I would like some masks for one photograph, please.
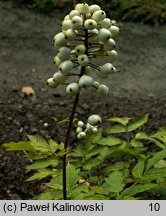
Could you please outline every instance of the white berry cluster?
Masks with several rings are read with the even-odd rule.
[[[85,137],[87,132],[97,133],[98,131],[98,126],[99,126],[101,122],[101,118],[98,115],[94,114],[92,115],[88,118],[88,123],[85,125],[83,121],[78,121],[77,128],[76,130],[78,139],[86,138]]]
[[[62,31],[54,36],[54,45],[58,51],[57,55],[55,56],[54,61],[58,68],[58,70],[51,79],[50,77],[47,81],[48,87],[55,88],[60,85],[65,85],[67,94],[72,95],[78,95],[81,89],[91,89],[96,91],[99,96],[104,96],[108,94],[109,88],[105,85],[93,79],[93,73],[96,73],[100,79],[105,79],[111,74],[116,72],[116,68],[111,64],[116,60],[117,56],[117,52],[114,50],[116,46],[114,39],[114,37],[118,35],[120,29],[108,18],[106,18],[106,13],[97,5],[89,5],[85,3],[80,3],[75,6],[75,9],[70,12],[64,19],[62,23]],[[108,62],[102,65],[98,65],[92,61],[99,56],[106,56],[107,61]],[[74,82],[70,83],[67,81],[71,76],[75,78]]]

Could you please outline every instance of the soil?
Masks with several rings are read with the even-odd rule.
[[[52,45],[52,40],[54,36],[60,29],[60,21],[64,15],[64,11],[57,11],[51,16],[30,11],[24,8],[15,7],[11,2],[0,1],[0,60],[1,58],[0,68],[0,144],[13,141],[27,140],[27,134],[39,134],[47,138],[53,138],[59,141],[64,139],[65,126],[57,125],[51,117],[55,117],[59,120],[68,117],[72,106],[73,98],[66,96],[64,88],[59,88],[55,90],[49,89],[46,85],[46,81],[56,70],[53,59],[56,52]],[[108,97],[104,98],[99,98],[93,93],[82,93],[80,101],[80,105],[77,110],[77,118],[85,120],[90,114],[97,113],[103,118],[118,116],[139,116],[149,112],[150,119],[144,130],[148,133],[154,133],[161,126],[166,125],[166,62],[165,58],[166,48],[166,25],[156,28],[138,23],[120,23],[121,27],[121,35],[116,39],[119,58],[115,64],[120,73],[113,75],[105,83],[110,86],[110,93]],[[0,150],[0,199],[30,199],[41,189],[34,183],[30,183],[24,182],[29,175],[25,168],[27,162],[22,153],[7,153],[1,145]],[[31,86],[35,92],[35,96],[26,96],[21,92],[22,86]]]

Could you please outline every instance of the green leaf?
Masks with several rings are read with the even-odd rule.
[[[83,184],[77,184],[71,189],[73,190],[71,190],[69,195],[70,199],[74,200],[78,200],[83,199],[89,194],[89,187],[87,185]]]
[[[158,162],[154,164],[154,168],[161,168],[166,167],[166,160],[159,160]]]
[[[133,169],[132,171],[132,175],[136,178],[141,178],[144,171],[145,163],[146,162],[142,159],[140,159]]]
[[[124,190],[121,194],[123,196],[130,195],[128,196],[133,196],[140,193],[150,190],[153,188],[154,188],[158,185],[156,184],[143,184],[145,185],[140,184],[138,185],[133,185],[130,187]]]
[[[131,143],[131,146],[135,148],[139,148],[143,147],[143,143],[138,140],[134,139],[132,139],[130,143]]]
[[[47,191],[40,194],[40,195],[33,199],[42,200],[53,200],[54,198],[54,197],[50,191]]]
[[[49,146],[46,140],[42,137],[37,135],[33,136],[32,135],[28,135],[29,141],[30,139],[30,144],[32,145],[35,150],[42,152],[48,152],[50,151]]]
[[[108,121],[115,122],[120,124],[124,126],[126,126],[130,120],[132,118],[124,117],[121,118],[117,117],[113,117],[115,118],[110,118],[106,120]]]
[[[155,139],[149,136],[143,132],[140,132],[136,134],[135,139],[138,139],[143,140],[141,139],[145,140],[143,139],[148,140],[154,143],[159,147],[163,149],[165,149],[166,147],[166,146],[161,143]]]
[[[50,149],[51,152],[55,152],[58,148],[59,150],[59,144],[55,141],[51,139],[48,140],[48,145]]]
[[[84,165],[84,169],[89,170],[103,163],[104,162],[100,159],[96,158],[92,158],[92,159],[87,160]]]
[[[48,184],[47,182],[46,184],[47,186],[53,189],[55,189],[62,190],[63,188],[63,187],[62,183],[63,185],[62,180],[62,172],[59,173],[57,170],[57,175],[56,176],[54,175]]]
[[[129,122],[127,126],[127,131],[129,132],[134,130],[140,127],[145,124],[148,120],[148,114],[145,115],[141,117],[138,117]]]
[[[76,183],[79,179],[79,171],[80,173],[79,169],[76,169],[75,166],[69,163],[68,163],[66,171],[66,176],[67,174],[66,181],[68,190],[72,190],[71,189]]]
[[[97,144],[103,145],[112,146],[118,145],[123,143],[123,140],[120,139],[115,137],[106,137],[108,138],[103,138],[97,141]]]
[[[60,162],[54,159],[42,159],[37,161],[31,165],[27,166],[29,170],[30,169],[39,169],[44,168],[50,166],[50,165],[55,167],[55,165],[56,167],[59,163]]]
[[[148,160],[147,169],[151,168],[152,166],[160,160],[166,158],[166,150],[162,150],[162,151],[155,153],[155,155],[151,158]]]
[[[122,125],[119,124],[115,124],[111,126],[106,129],[106,133],[109,134],[125,133],[126,133],[126,128]]]
[[[109,175],[109,177],[105,179],[106,182],[109,186],[109,191],[112,192],[119,194],[119,191],[120,193],[123,189],[125,185],[123,182],[124,178],[122,172],[118,171],[117,171],[113,172],[113,173]]]
[[[108,164],[103,170],[103,172],[109,173],[109,172],[122,170],[126,168],[129,168],[130,164],[131,163],[127,162],[123,161],[124,162],[117,162],[113,164]]]
[[[158,139],[164,143],[166,144],[166,127],[162,126],[164,127],[161,127],[159,131],[155,134],[151,137],[153,137]]]
[[[13,142],[1,144],[8,150],[6,151],[17,151],[21,150],[30,151],[34,151],[34,149],[32,145],[28,142],[21,141],[19,142]]]
[[[147,170],[142,177],[143,180],[157,180],[159,178],[165,178],[166,176],[166,168],[153,168],[148,170]]]
[[[101,128],[100,128],[97,133],[87,133],[85,139],[85,143],[87,144],[88,143],[93,144],[91,143],[96,143],[100,138],[101,140],[102,135],[101,130],[102,132]]]
[[[64,119],[59,121],[58,120],[57,124],[63,124],[69,122],[69,120],[68,119]]]
[[[51,170],[45,169],[41,169],[37,171],[39,172],[37,173],[36,173],[26,180],[27,181],[41,180],[42,179],[47,177],[54,174],[53,173]]]

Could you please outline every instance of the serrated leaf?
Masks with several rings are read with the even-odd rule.
[[[50,170],[46,169],[40,169],[42,170],[37,170],[39,171],[26,180],[27,181],[29,181],[40,180],[49,176],[53,174],[54,173]]]
[[[143,147],[143,143],[138,140],[134,139],[132,139],[130,143],[131,143],[131,146],[135,148],[139,148]]]
[[[115,124],[111,126],[106,128],[106,133],[109,134],[125,133],[126,133],[126,129],[123,125],[117,124]]]
[[[97,144],[109,146],[113,146],[118,145],[123,143],[123,140],[120,139],[115,137],[106,137],[108,138],[103,138],[97,141]]]
[[[70,192],[69,197],[70,195],[70,199],[75,200],[73,199],[81,200],[79,199],[84,199],[89,193],[89,187],[84,184],[78,184],[74,186]]]
[[[132,171],[132,175],[136,178],[141,178],[144,171],[145,163],[146,162],[142,159],[140,159],[133,169]]]
[[[129,132],[134,130],[140,127],[145,124],[148,120],[148,114],[145,115],[141,117],[138,117],[130,121],[127,125],[127,131]]]
[[[105,167],[103,171],[109,173],[109,172],[122,170],[126,168],[129,168],[130,164],[131,163],[127,162],[123,161],[125,162],[117,162],[113,164],[109,164]]]
[[[109,191],[114,193],[118,193],[117,194],[121,192],[123,189],[125,185],[123,182],[124,178],[122,172],[118,171],[117,171],[113,172],[113,173],[109,175],[109,177],[105,179],[106,182],[109,186]]]
[[[115,118],[110,118],[106,120],[108,121],[115,122],[120,124],[124,126],[126,126],[130,120],[132,118],[125,117],[119,118],[121,117],[113,117]]]
[[[159,178],[165,178],[166,176],[166,168],[153,168],[148,170],[147,170],[142,177],[143,180],[155,180]]]
[[[32,145],[28,142],[21,141],[19,142],[13,142],[1,144],[8,150],[6,151],[17,151],[22,150],[29,151],[33,151],[35,150]]]
[[[130,195],[128,196],[133,196],[140,193],[150,190],[153,188],[154,188],[158,185],[156,184],[143,184],[145,185],[140,184],[138,185],[133,185],[130,187],[124,190],[121,194],[123,196]]]
[[[103,161],[100,159],[96,158],[92,158],[92,159],[87,160],[84,165],[84,168],[87,170],[89,170],[101,164],[102,164]]]
[[[69,163],[68,164],[66,170],[66,177],[67,175],[66,180],[68,190],[71,190],[72,188],[76,183],[79,179],[80,178],[79,175],[79,171],[80,173],[79,169],[76,169],[75,166]]]
[[[161,168],[166,167],[166,160],[159,160],[158,162],[154,164],[154,168]]]
[[[59,163],[60,162],[54,159],[43,159],[39,160],[32,164],[26,167],[29,169],[39,169],[47,167],[51,165],[55,167],[55,165],[56,167]]]
[[[154,164],[158,162],[159,160],[164,159],[166,158],[166,150],[162,150],[162,151],[155,153],[155,155],[151,158],[148,160],[147,169],[151,168]]]
[[[140,132],[136,134],[135,139],[138,139],[143,140],[141,139],[145,140],[143,139],[148,140],[154,143],[159,147],[163,149],[165,149],[166,147],[166,146],[161,143],[155,139],[149,136],[143,132]]]
[[[156,138],[160,140],[161,141],[166,144],[166,127],[162,126],[164,127],[161,127],[157,133],[152,136],[154,138]]]
[[[55,152],[58,148],[59,150],[59,144],[55,141],[51,139],[49,139],[48,142],[49,147],[51,152]]]
[[[49,146],[46,140],[42,137],[37,135],[33,136],[34,135],[28,135],[29,141],[30,139],[30,144],[32,145],[35,150],[42,152],[49,152]]]

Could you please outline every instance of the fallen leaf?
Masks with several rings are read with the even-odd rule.
[[[26,86],[22,87],[22,88],[21,92],[28,96],[34,96],[35,94],[35,92],[32,87]]]
[[[58,122],[58,119],[55,117],[50,117],[54,122]]]

